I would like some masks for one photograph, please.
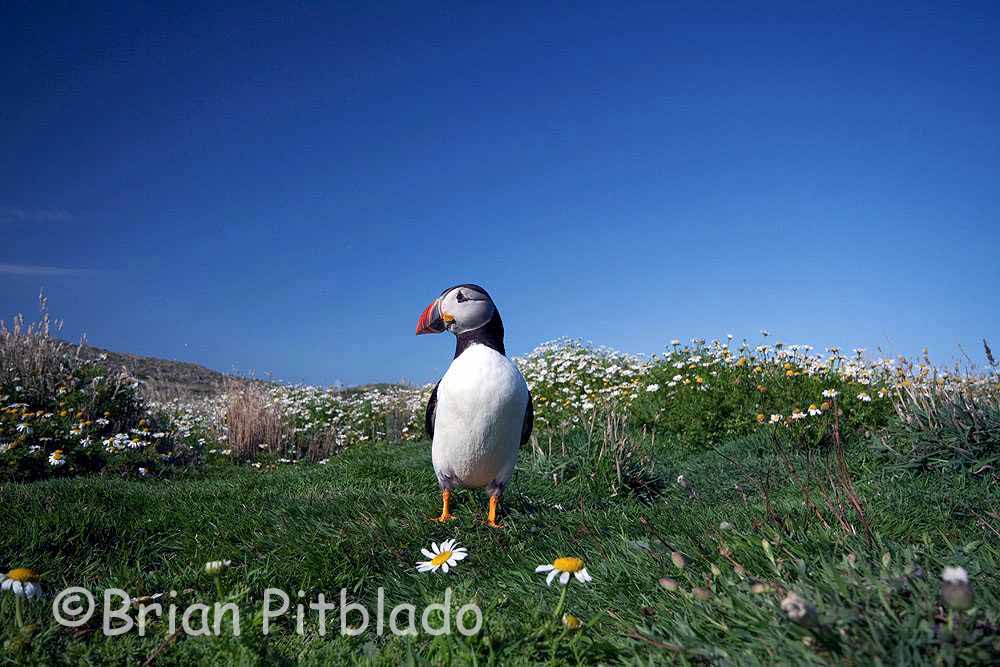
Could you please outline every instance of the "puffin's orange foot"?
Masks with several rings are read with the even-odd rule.
[[[499,501],[499,496],[491,496],[488,516],[487,521],[487,525],[494,528],[500,528],[504,526],[497,522],[497,512]]]
[[[446,489],[442,491],[442,511],[440,515],[434,520],[441,523],[452,520],[456,518],[453,514],[450,513],[450,491]]]

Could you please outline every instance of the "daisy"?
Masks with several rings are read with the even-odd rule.
[[[6,591],[12,593],[15,597],[15,621],[19,628],[24,628],[23,611],[22,606],[25,598],[29,599],[43,596],[43,592],[38,580],[38,575],[29,568],[15,568],[4,574],[0,574],[0,591]]]
[[[59,467],[65,464],[65,459],[63,454],[63,450],[59,449],[51,453],[48,460],[49,464],[54,467]]]
[[[592,578],[587,571],[583,560],[575,557],[558,557],[551,564],[547,564],[536,567],[536,572],[548,572],[546,583],[550,586],[555,578],[559,576],[559,583],[564,586],[569,582],[571,575],[575,576],[578,581],[585,583],[592,581]]]
[[[225,572],[232,564],[232,560],[221,560],[217,561],[210,561],[205,563],[204,570],[207,575],[212,576],[217,576]]]
[[[439,545],[435,542],[430,550],[426,549],[421,549],[422,554],[429,560],[416,562],[418,572],[435,572],[439,569],[446,573],[452,568],[456,567],[458,562],[469,556],[465,547],[457,547],[457,540],[451,539],[443,542]]]
[[[822,396],[825,398],[834,398],[840,394],[834,389],[827,389],[822,392]]]
[[[19,597],[30,598],[40,597],[43,593],[41,586],[37,583],[38,579],[38,575],[32,570],[27,568],[15,568],[4,574],[0,574],[0,590],[10,592]]]

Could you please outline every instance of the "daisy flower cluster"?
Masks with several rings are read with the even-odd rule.
[[[934,368],[926,354],[921,360],[871,358],[864,349],[816,348],[806,344],[785,344],[763,330],[760,343],[738,341],[731,335],[709,341],[672,339],[661,353],[648,356],[633,355],[568,339],[549,342],[514,360],[532,391],[536,434],[586,426],[599,413],[614,412],[628,415],[637,425],[689,437],[692,441],[744,435],[757,428],[782,427],[819,431],[827,428],[835,403],[846,428],[878,428],[894,410],[905,421],[917,406],[935,402],[934,396],[949,392],[968,404],[986,396],[1000,401],[1000,382],[995,371],[979,374]],[[232,391],[191,400],[145,401],[134,378],[100,364],[73,359],[73,346],[58,345],[38,332],[0,329],[0,474],[26,479],[96,470],[111,465],[153,477],[158,467],[176,462],[194,463],[238,457],[227,416]],[[280,442],[257,445],[276,464],[300,462],[310,449],[302,443],[324,442],[321,458],[353,445],[379,441],[398,442],[424,439],[424,411],[432,386],[380,385],[350,388],[256,382],[268,408],[281,416]],[[45,346],[48,361],[45,369],[30,360],[45,356],[22,351]]]
[[[649,390],[649,384],[645,380],[650,364],[642,358],[606,348],[598,348],[573,339],[563,339],[543,344],[527,355],[514,359],[532,393],[536,427],[542,430],[546,428],[565,429],[585,421],[590,413],[597,409],[617,408],[625,409],[643,392]]]

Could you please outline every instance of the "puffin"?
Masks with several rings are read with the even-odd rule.
[[[489,497],[488,526],[496,528],[498,507],[504,491],[513,474],[520,447],[527,442],[532,432],[534,416],[530,391],[520,371],[505,355],[503,322],[494,301],[483,287],[473,284],[462,284],[445,289],[422,313],[416,326],[416,335],[450,332],[456,336],[455,354],[449,368],[431,392],[425,415],[425,429],[432,442],[432,461],[442,498],[442,511],[437,521],[444,522],[454,518],[450,511],[451,491],[456,488],[485,488]]]

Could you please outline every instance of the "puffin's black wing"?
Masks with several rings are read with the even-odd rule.
[[[431,393],[427,406],[425,414],[425,428],[428,438],[433,439],[435,414],[437,398],[437,392],[439,383],[435,385]]]
[[[534,413],[533,408],[533,404],[530,392],[526,408],[522,428],[520,444],[522,446],[528,442],[533,429]]]

